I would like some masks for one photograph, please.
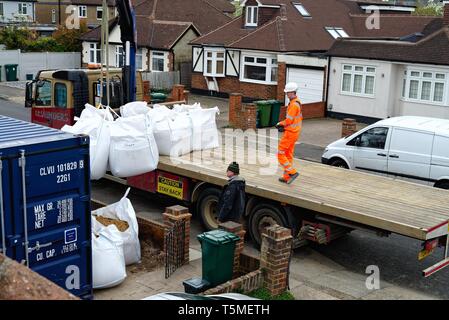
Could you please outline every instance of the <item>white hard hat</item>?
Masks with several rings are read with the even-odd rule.
[[[298,87],[297,83],[293,82],[288,82],[290,83],[287,83],[284,89],[284,91],[285,93],[290,92],[296,92],[298,88]]]

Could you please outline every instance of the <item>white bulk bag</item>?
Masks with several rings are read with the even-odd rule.
[[[156,108],[151,114],[151,121],[154,127],[154,137],[156,141],[160,155],[174,156],[175,157],[191,152],[191,147],[192,125],[190,119],[186,113],[161,113]]]
[[[92,272],[93,288],[96,289],[107,288],[115,286],[123,282],[127,275],[123,248],[123,241],[120,236],[119,231],[115,225],[111,225],[103,228],[99,227],[95,227],[98,231],[92,231]],[[93,226],[99,224],[93,216],[92,221]]]
[[[127,197],[131,188],[128,188],[121,200],[117,202],[93,211],[92,210],[92,215],[101,216],[107,218],[125,221],[128,223],[128,229],[122,232],[116,228],[118,233],[123,241],[123,248],[126,265],[136,263],[141,260],[141,250],[138,235],[138,225],[135,211],[130,201]]]
[[[90,170],[91,180],[97,180],[102,178],[105,174],[107,169],[110,144],[110,122],[106,120],[107,116],[103,113],[104,119],[97,114],[91,113],[88,117],[85,112],[84,117],[80,117],[78,121],[72,126],[65,125],[60,130],[74,134],[84,134],[89,135],[90,141],[89,149],[90,153]]]
[[[172,110],[175,112],[179,113],[182,112],[187,112],[191,110],[196,110],[201,109],[201,107],[200,103],[194,103],[193,105],[179,104],[175,104]]]
[[[112,174],[118,177],[129,177],[138,175],[155,170],[159,160],[159,154],[156,142],[153,133],[151,122],[143,115],[139,115],[125,118],[119,118],[111,124],[111,140],[109,154],[109,163]]]
[[[219,147],[219,141],[218,131],[216,123],[216,115],[220,113],[218,107],[207,109],[193,109],[188,112],[193,127],[192,132],[192,148],[194,151],[199,150],[210,149]]]
[[[147,102],[143,101],[137,101],[135,102],[130,102],[120,107],[120,112],[122,117],[129,117],[139,115],[144,115],[149,112],[150,108],[148,106]]]
[[[112,121],[115,119],[114,118],[110,111],[108,107],[104,108],[103,107],[99,108],[97,108],[93,106],[88,103],[85,104],[85,108],[81,113],[79,119],[83,119],[90,118],[97,116],[106,120],[107,121]]]

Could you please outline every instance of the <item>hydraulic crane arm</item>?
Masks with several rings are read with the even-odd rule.
[[[122,81],[124,96],[124,104],[136,100],[136,66],[135,62],[136,58],[136,50],[137,38],[135,14],[132,5],[131,0],[116,0],[116,5],[118,12],[121,35],[121,39],[125,53],[125,63],[122,69],[123,75]]]

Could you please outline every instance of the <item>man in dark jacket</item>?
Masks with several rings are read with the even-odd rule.
[[[243,214],[245,206],[245,179],[239,176],[239,166],[237,162],[232,162],[228,167],[227,171],[228,183],[224,187],[220,196],[218,204],[218,219],[220,223],[224,222],[229,221],[239,222]]]

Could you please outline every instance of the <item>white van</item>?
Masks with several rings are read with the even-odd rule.
[[[385,119],[375,123],[347,137],[337,140],[326,147],[322,157],[322,163],[345,168],[361,170],[413,181],[449,190],[449,120],[423,117],[404,116]]]

